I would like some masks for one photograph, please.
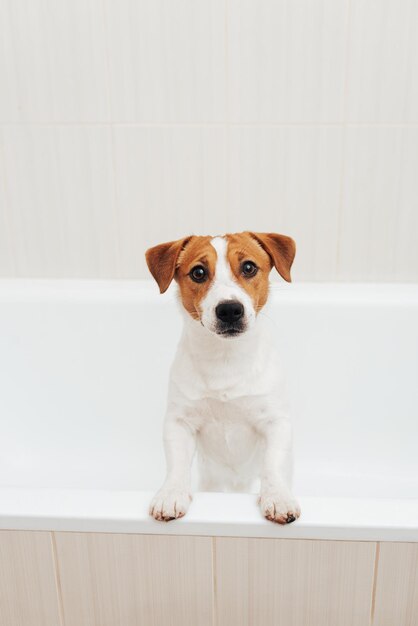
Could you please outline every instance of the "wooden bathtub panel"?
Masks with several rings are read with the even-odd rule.
[[[410,543],[388,543],[380,543],[380,550],[377,574],[375,604],[375,614],[373,626],[417,626],[418,622],[418,544]]]
[[[230,626],[234,624],[246,626],[370,626],[370,617],[376,544],[372,542],[314,541],[298,540],[228,538],[216,538],[216,558],[217,590],[216,599],[218,626]]]
[[[62,595],[65,626],[211,626],[213,601],[212,560],[212,539],[199,537],[161,536],[114,534],[56,532],[55,536],[58,566]]]
[[[14,531],[1,530],[0,536],[0,626],[57,626],[61,624],[60,620],[51,537],[50,532]]]

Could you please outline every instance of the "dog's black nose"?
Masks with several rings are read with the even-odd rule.
[[[231,300],[232,301],[225,301],[217,305],[215,310],[217,318],[223,322],[228,324],[232,324],[238,321],[243,317],[244,313],[244,307],[240,302]]]

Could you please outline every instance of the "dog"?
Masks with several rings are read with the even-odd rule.
[[[290,270],[296,253],[295,241],[288,236],[271,233],[245,232],[220,236],[192,236],[155,246],[146,251],[146,263],[162,294],[166,291],[173,279],[177,282],[184,315],[184,328],[171,370],[164,430],[164,444],[167,466],[166,480],[150,504],[150,513],[156,520],[167,521],[184,517],[191,501],[191,464],[197,447],[201,490],[250,492],[257,476],[260,484],[259,499],[262,514],[269,520],[281,524],[293,522],[300,516],[300,507],[290,491],[292,460],[292,435],[281,365],[266,327],[266,317],[259,314],[268,300],[270,271],[274,267],[285,281],[291,282]]]

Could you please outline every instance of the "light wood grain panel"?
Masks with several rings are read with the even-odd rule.
[[[418,4],[413,0],[404,0],[400,2],[396,0],[351,0],[350,13],[349,50],[346,79],[347,83],[346,108],[348,122],[385,123],[418,122]]]
[[[55,533],[65,626],[210,626],[212,622],[212,538],[109,534]]]
[[[380,549],[376,588],[375,607],[373,626],[416,626],[418,622],[418,544],[406,543],[381,543]]]
[[[285,0],[265,0],[258,2],[251,0],[228,0],[227,5],[228,33],[227,48],[229,70],[228,81],[229,118],[235,122],[293,123],[334,122],[343,120],[344,75],[345,51],[348,24],[347,15],[348,2],[344,0],[325,0],[289,2]]]
[[[290,626],[369,626],[373,580],[375,544],[366,542],[311,541],[262,539],[216,538],[216,563],[218,626],[229,626],[234,623],[243,626],[277,626],[283,624]]]
[[[295,238],[297,249],[296,259],[292,269],[292,279],[297,280],[334,280],[338,247],[338,209],[341,179],[342,135],[339,127],[309,127],[295,126],[279,127],[237,127],[229,130],[228,173],[229,200],[228,205],[231,232],[245,230],[282,232]]]
[[[346,138],[344,154],[344,170],[343,189],[339,229],[338,280],[374,281],[403,279],[396,272],[395,260],[397,253],[396,246],[401,249],[397,240],[397,221],[399,216],[400,168],[403,149],[402,129],[395,127],[349,127],[346,132]]]
[[[172,3],[161,0],[144,1],[128,0],[104,0],[107,37],[112,117],[114,121],[142,123],[157,122],[223,122],[226,114],[225,53],[225,0],[178,0]]]
[[[51,538],[50,532],[11,531],[0,531],[0,626],[59,626],[60,622]]]
[[[416,174],[418,159],[418,128],[403,127],[401,138],[401,150],[398,201],[395,220],[394,239],[394,253],[395,275],[397,281],[418,281],[418,248],[416,244],[418,229],[418,178]],[[416,46],[418,47],[418,37]]]
[[[4,225],[6,231],[0,235],[0,245],[7,244],[0,254],[0,275],[7,276],[7,267],[14,266],[16,277],[70,278],[75,277],[120,277],[117,225],[114,203],[114,186],[110,130],[104,126],[48,126],[12,125],[0,129],[0,149],[4,172],[4,210],[1,210],[1,190],[0,195],[0,227]],[[0,170],[0,189],[2,175]]]
[[[185,233],[214,235],[228,231],[226,199],[226,129],[219,127],[144,127],[118,126],[113,129],[114,142],[115,176],[117,191],[117,217],[121,263],[121,278],[150,277],[145,261],[144,253],[147,248],[161,242],[183,237]]]
[[[83,0],[47,2],[40,0],[21,1],[3,0],[0,4],[0,39],[2,43],[0,58],[0,120],[5,123],[16,122],[46,123],[51,122],[87,122],[94,123],[108,120],[110,115],[109,109],[103,8],[101,0]]]

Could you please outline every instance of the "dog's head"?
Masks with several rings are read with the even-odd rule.
[[[268,297],[269,273],[273,266],[286,281],[291,282],[290,270],[295,254],[295,244],[292,238],[279,234],[245,232],[216,237],[204,236],[191,236],[176,241],[160,244],[146,251],[146,259],[149,269],[159,286],[161,294],[165,292],[173,279],[178,283],[183,306],[192,318],[200,323],[210,331],[223,338],[230,338],[238,336],[253,326],[258,313],[266,303]]]

